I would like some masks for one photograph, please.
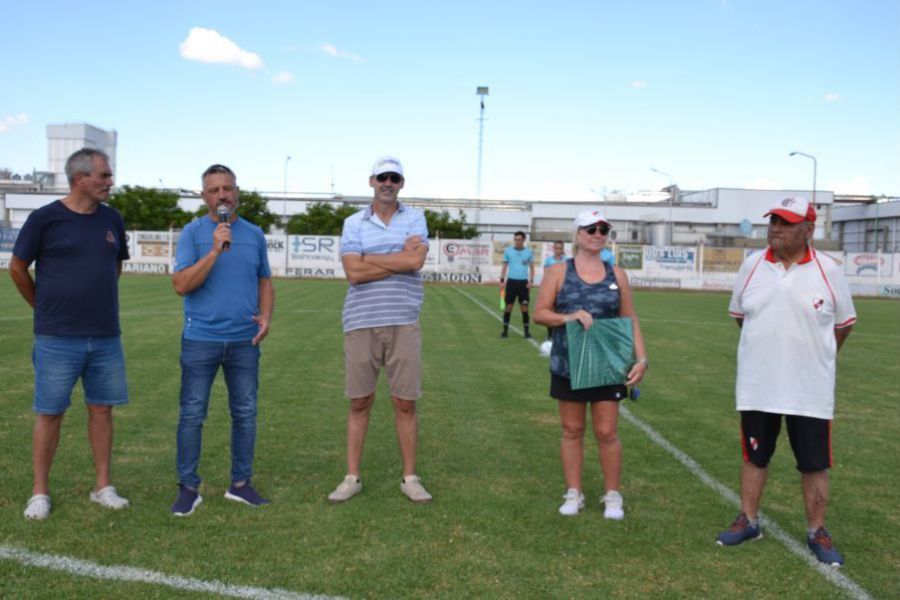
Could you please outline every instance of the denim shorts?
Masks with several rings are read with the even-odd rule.
[[[71,403],[71,393],[77,380],[81,377],[86,403],[90,405],[113,406],[126,404],[128,400],[124,358],[120,336],[80,337],[36,335],[32,356],[35,374],[35,391],[33,409],[37,414],[54,415],[63,414]]]

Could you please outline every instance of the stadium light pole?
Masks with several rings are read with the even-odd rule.
[[[483,147],[483,134],[484,112],[485,108],[484,97],[489,94],[489,87],[485,86],[478,86],[476,89],[476,93],[480,99],[479,130],[478,157],[477,178],[476,194],[478,199],[481,200],[482,161]]]
[[[815,156],[802,152],[794,151],[790,152],[789,156],[802,156],[812,160],[813,162],[813,174],[812,197],[812,204],[815,205],[816,190],[817,184],[817,160]]]
[[[287,216],[286,213],[287,189],[287,180],[288,164],[291,160],[291,156],[287,155],[284,162],[283,177],[283,212],[282,216],[285,221],[284,225],[286,229],[286,221]]]
[[[669,242],[671,245],[674,241],[674,229],[672,219],[672,213],[673,197],[675,193],[673,179],[670,174],[657,169],[653,167],[650,167],[650,171],[663,175],[667,177],[669,181],[669,195],[668,208]]]

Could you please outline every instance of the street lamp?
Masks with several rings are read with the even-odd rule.
[[[663,175],[667,177],[669,181],[669,191],[668,212],[669,234],[669,242],[670,244],[674,243],[674,228],[672,220],[672,210],[673,198],[675,194],[675,190],[672,177],[669,173],[664,172],[653,167],[650,167],[650,171]]]
[[[802,156],[812,160],[813,162],[813,175],[812,198],[812,204],[815,205],[816,204],[815,200],[817,183],[816,181],[817,177],[817,159],[813,156],[804,152],[794,151],[789,154],[789,156]]]
[[[817,171],[817,160],[815,156],[802,152],[794,151],[789,153],[789,156],[801,156],[813,160],[813,173],[812,196],[811,202],[814,207],[816,203]],[[826,207],[824,228],[825,240],[830,241],[831,239],[831,217],[830,206]]]
[[[290,154],[285,158],[284,165],[283,192],[283,212],[282,216],[285,222],[285,229],[287,225],[286,205],[287,197],[287,174],[288,164],[291,159]]]
[[[484,97],[489,94],[489,87],[485,86],[478,86],[476,89],[476,93],[480,98],[479,134],[478,157],[477,180],[477,186],[476,195],[479,200],[481,199],[482,162],[483,138],[483,132],[484,112],[485,108]]]

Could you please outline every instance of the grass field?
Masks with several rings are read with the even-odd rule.
[[[624,447],[623,491],[627,514],[623,522],[605,521],[596,499],[603,489],[593,440],[588,440],[585,479],[589,508],[574,519],[556,514],[564,487],[558,456],[559,425],[554,402],[548,396],[548,364],[520,335],[500,340],[495,287],[429,285],[422,320],[424,343],[424,396],[420,403],[419,471],[436,502],[421,507],[399,494],[400,460],[384,385],[379,390],[363,462],[364,493],[345,505],[329,506],[325,497],[344,475],[345,414],[340,313],[345,282],[277,280],[276,318],[263,350],[255,485],[274,502],[264,509],[251,509],[223,500],[229,472],[229,425],[223,384],[217,380],[205,432],[201,472],[205,501],[191,517],[177,520],[167,512],[177,490],[174,470],[182,307],[167,278],[127,275],[121,282],[121,315],[131,397],[130,405],[117,411],[113,482],[133,503],[128,511],[108,512],[87,501],[93,478],[80,389],[69,411],[51,478],[54,511],[47,522],[26,522],[21,513],[31,487],[30,453],[32,376],[30,312],[5,275],[0,287],[0,474],[0,546],[231,584],[353,598],[442,597],[693,597],[812,598],[853,596],[771,536],[737,548],[720,548],[712,541],[738,510],[626,418],[619,425]],[[900,597],[900,483],[900,302],[857,299],[859,321],[840,355],[829,526],[848,563],[840,572],[876,599]],[[635,296],[652,364],[638,403],[627,402],[627,410],[693,459],[712,478],[737,491],[740,456],[733,392],[737,328],[727,315],[727,295],[639,291]],[[0,559],[0,597],[188,598],[199,594],[156,585],[82,577]],[[763,509],[792,538],[802,543],[805,525],[798,476],[785,438],[775,454]]]

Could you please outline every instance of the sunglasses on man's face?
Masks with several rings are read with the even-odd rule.
[[[589,235],[595,235],[598,231],[602,235],[608,235],[610,231],[610,227],[607,225],[595,225],[580,228],[585,231]]]
[[[382,183],[389,179],[392,183],[397,184],[403,181],[403,176],[396,173],[382,173],[375,176],[377,182]]]

